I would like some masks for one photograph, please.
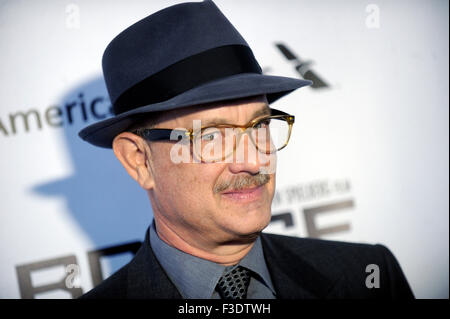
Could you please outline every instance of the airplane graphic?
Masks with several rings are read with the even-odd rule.
[[[296,70],[304,79],[313,81],[313,84],[309,87],[316,89],[329,87],[329,85],[314,71],[310,68],[312,61],[303,61],[297,56],[285,45],[281,43],[276,43],[277,48],[278,48],[288,61],[292,61],[295,65]]]

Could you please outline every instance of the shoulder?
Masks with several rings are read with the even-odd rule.
[[[315,268],[320,270],[324,268],[329,269],[332,264],[334,268],[341,267],[347,268],[354,266],[358,267],[362,264],[379,263],[383,263],[386,257],[392,255],[388,248],[380,244],[370,244],[346,242],[309,238],[301,238],[281,235],[269,234],[262,234],[261,238],[264,246],[267,250],[275,252],[288,258],[298,257]],[[337,271],[341,274],[341,269]]]
[[[176,288],[172,283],[158,261],[152,250],[149,239],[149,231],[147,230],[145,239],[140,247],[131,261],[101,283],[80,298],[85,299],[164,299],[181,298],[181,296]]]
[[[386,253],[390,252],[388,248],[380,244],[372,244],[336,241],[312,238],[303,238],[265,233],[263,233],[261,237],[264,243],[272,248],[296,254],[301,254],[303,258],[311,260],[350,257],[357,260],[371,258],[380,258]]]
[[[368,286],[375,282],[367,283],[375,272],[379,279],[377,283],[381,285],[383,289],[375,289],[378,293],[387,295],[391,298],[413,297],[410,287],[396,258],[388,248],[381,244],[373,244],[346,242],[309,238],[302,238],[265,233],[261,235],[266,259],[275,263],[293,264],[302,267],[310,267],[331,281],[341,282],[341,288],[349,292],[357,291],[366,292]]]
[[[129,264],[127,264],[112,275],[103,281],[98,285],[80,297],[80,299],[123,299],[127,298],[127,294],[128,272]]]

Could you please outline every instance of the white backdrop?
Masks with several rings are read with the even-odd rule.
[[[276,102],[273,106],[297,116],[290,145],[278,155],[277,192],[273,205],[274,220],[266,231],[301,236],[313,236],[328,239],[386,244],[399,260],[416,296],[420,298],[448,298],[449,266],[449,96],[448,1],[373,1],[215,0],[218,6],[246,39],[267,74],[301,77],[295,68],[298,63],[285,57],[276,45],[282,43],[301,60],[313,62],[311,67],[329,86],[321,89],[303,88]],[[76,135],[82,127],[108,114],[109,103],[102,78],[101,57],[106,46],[113,37],[129,25],[162,8],[182,1],[0,1],[0,192],[1,196],[0,217],[0,298],[30,297],[30,290],[35,298],[70,298],[81,291],[54,289],[47,285],[66,281],[68,273],[84,292],[92,288],[95,263],[87,259],[89,251],[142,240],[153,215],[146,195],[126,174],[110,150],[98,149],[80,140]],[[100,263],[105,277],[132,257],[130,252],[102,257]],[[80,266],[72,272],[63,265],[73,264]]]

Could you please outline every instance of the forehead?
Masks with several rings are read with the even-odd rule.
[[[201,120],[203,125],[218,123],[230,123],[244,125],[256,117],[266,114],[270,114],[270,109],[265,95],[258,96],[240,99],[223,101],[202,105],[193,106],[169,111],[163,114],[159,117],[155,127],[191,127],[193,120]]]

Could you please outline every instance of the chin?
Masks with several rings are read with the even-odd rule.
[[[261,210],[249,211],[244,214],[244,216],[234,217],[237,219],[232,221],[233,225],[234,232],[240,236],[247,236],[255,234],[258,234],[267,227],[270,222],[271,218],[271,213],[270,209]]]

